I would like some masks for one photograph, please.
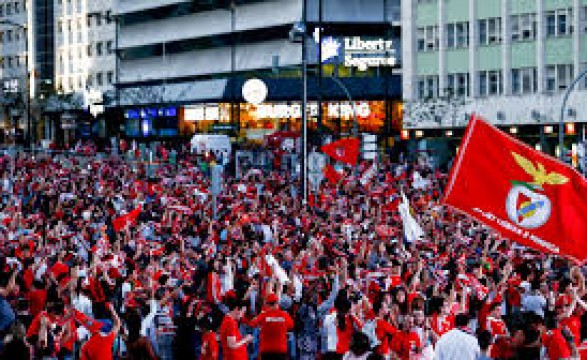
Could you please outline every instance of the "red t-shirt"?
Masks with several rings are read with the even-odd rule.
[[[223,355],[226,359],[237,360],[248,360],[246,344],[236,349],[230,349],[228,346],[228,337],[235,337],[236,342],[239,342],[243,339],[238,328],[238,322],[234,319],[228,315],[225,315],[220,328],[221,346],[222,344]]]
[[[574,341],[577,346],[579,346],[581,341],[581,321],[579,317],[575,316],[571,316],[561,321],[561,327],[567,327],[572,333],[574,337]]]
[[[358,319],[351,315],[347,315],[346,320],[346,325],[344,330],[341,330],[337,325],[337,338],[338,340],[336,349],[336,353],[340,354],[344,354],[349,351],[352,336],[354,332],[355,327],[361,329],[362,325]]]
[[[571,351],[567,343],[562,334],[560,329],[555,329],[550,331],[542,336],[542,343],[546,348],[548,355],[550,359],[556,359],[569,358],[571,355]]]
[[[272,353],[287,354],[287,331],[293,329],[293,321],[287,312],[279,309],[270,309],[265,311],[264,311],[257,317],[250,322],[250,326],[256,327],[260,327],[260,353]]]
[[[410,360],[410,353],[414,350],[421,348],[421,344],[419,336],[416,332],[408,332],[397,332],[392,339],[391,348],[402,360]]]
[[[394,327],[388,322],[378,318],[375,332],[376,336],[380,343],[380,344],[377,348],[376,353],[385,356],[389,354],[390,350],[390,337],[398,333],[398,330]]]
[[[217,360],[219,356],[219,346],[215,332],[209,331],[202,334],[202,353],[201,360]]]
[[[32,316],[35,317],[44,309],[46,303],[47,297],[47,291],[44,289],[37,289],[29,292],[28,299],[29,297],[29,309]]]
[[[116,337],[113,331],[104,336],[100,333],[94,334],[81,349],[81,356],[80,360],[113,360],[112,348]]]

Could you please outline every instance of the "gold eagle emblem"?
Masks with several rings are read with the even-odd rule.
[[[559,185],[566,184],[569,180],[568,178],[561,174],[554,172],[548,173],[545,168],[543,164],[538,162],[536,167],[533,162],[514,152],[512,152],[512,156],[513,156],[517,164],[527,173],[534,179],[529,184],[535,187],[541,188],[543,184],[555,185]]]

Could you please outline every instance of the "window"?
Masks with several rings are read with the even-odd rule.
[[[447,85],[448,91],[454,95],[463,97],[469,95],[469,73],[458,73],[456,74],[449,74],[447,78]]]
[[[587,6],[586,6],[582,8],[580,22],[581,23],[583,27],[582,31],[585,33],[587,33]],[[1,13],[0,15],[1,17]]]
[[[102,56],[103,54],[103,46],[102,42],[98,42],[96,45],[96,55],[98,56]]]
[[[96,15],[96,26],[101,26],[102,24],[102,18],[99,14],[97,17]]]
[[[511,23],[511,38],[514,42],[518,41],[522,41],[535,40],[537,31],[536,13],[529,13],[527,14],[513,15],[510,17]]]
[[[565,90],[571,83],[574,78],[574,66],[570,64],[566,64],[562,65],[550,65],[546,67],[545,81],[546,81],[545,88],[546,86],[546,91],[552,92]]]
[[[20,4],[19,2],[15,2],[14,5],[14,12],[15,14],[19,13],[20,9]]]
[[[96,82],[97,86],[103,86],[103,74],[100,72],[99,71],[96,75]]]
[[[107,50],[107,54],[111,54],[113,53],[112,42],[113,41],[108,41],[106,46]]]
[[[4,32],[0,31],[0,43],[3,43],[4,41]]]
[[[113,83],[113,72],[111,71],[107,73],[107,81],[108,85],[112,85]]]
[[[58,25],[57,27],[58,33],[61,33],[59,34],[63,33],[63,22],[62,20],[58,20]]]
[[[486,19],[478,20],[479,45],[483,45],[498,44],[502,42],[501,31],[501,18],[492,18]]]
[[[420,99],[434,98],[439,95],[439,76],[421,76],[418,80],[418,95]]]
[[[12,15],[12,5],[13,4],[10,3],[6,4],[6,15]]]
[[[90,27],[92,26],[92,20],[91,22],[92,17],[89,15],[87,15],[86,18],[87,22],[87,26]]]
[[[428,26],[422,27],[417,29],[418,43],[418,51],[433,51],[438,49],[439,45],[439,41],[438,26]]]
[[[91,44],[86,46],[87,56],[90,57],[92,56],[92,46]]]
[[[526,94],[535,93],[537,90],[537,69],[534,67],[529,67],[529,68],[511,69],[512,94]]]
[[[560,9],[553,11],[549,11],[545,13],[546,33],[546,37],[552,37],[570,35],[573,33],[573,10],[570,8],[566,9]]]
[[[469,22],[459,22],[452,24],[447,24],[446,31],[447,29],[447,48],[454,48],[467,47],[469,43],[468,39],[469,27]]]
[[[70,32],[72,31],[72,20],[70,19],[68,20],[67,21],[67,31]]]
[[[0,4],[0,17],[4,16],[4,5],[2,4]]]
[[[20,57],[18,56],[15,57],[16,63],[17,64],[15,64],[17,68],[20,67],[20,62],[21,64]]]
[[[417,0],[417,3],[420,4],[432,3],[436,1],[437,0]]]
[[[87,87],[91,87],[93,84],[93,79],[92,75],[88,75],[86,81],[86,85]]]
[[[12,41],[12,37],[13,31],[11,30],[7,30],[7,41],[10,42]]]
[[[478,73],[479,77],[479,96],[499,95],[503,93],[503,79],[501,70],[494,70],[492,71],[481,71]]]
[[[13,61],[12,57],[8,57],[7,60],[8,58],[8,68],[12,68],[13,62]]]

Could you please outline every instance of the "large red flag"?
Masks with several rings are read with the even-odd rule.
[[[338,161],[351,165],[355,166],[357,164],[360,150],[360,143],[359,139],[353,138],[346,138],[322,146],[321,151],[332,158]]]
[[[334,167],[329,164],[328,164],[324,166],[323,171],[324,177],[332,184],[338,184],[338,183],[341,179],[343,175],[337,171]]]
[[[113,220],[113,227],[116,232],[117,232],[124,228],[127,224],[134,224],[141,211],[141,206],[138,206],[138,207],[128,213],[117,218]]]
[[[541,251],[568,256],[576,261],[584,261],[587,257],[587,180],[570,167],[551,157],[534,149],[518,140],[507,135],[478,117],[472,116],[466,131],[447,186],[444,202],[449,205],[468,214],[521,244]]]

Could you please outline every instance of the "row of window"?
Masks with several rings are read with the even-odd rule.
[[[107,72],[98,72],[94,74],[91,74],[86,77],[85,76],[69,77],[65,77],[58,79],[57,83],[57,87],[62,89],[67,92],[72,91],[79,89],[86,88],[109,86],[113,84],[114,80],[114,74],[111,70]]]
[[[0,4],[0,17],[14,15],[12,14],[17,14],[21,12],[26,13],[27,9],[27,1],[25,0],[21,0],[19,1],[10,1],[4,4]]]
[[[25,29],[15,28],[13,29],[8,29],[4,31],[0,31],[0,43],[4,43],[17,42],[21,40],[22,39],[24,40],[26,36]]]
[[[74,25],[78,31],[83,28],[84,18],[83,16],[79,16],[75,19],[59,19],[57,26],[57,32],[60,34],[64,32],[70,33],[70,32],[74,31]],[[106,17],[100,16],[86,16],[85,19],[86,26],[89,28],[93,26],[100,26],[112,23],[111,17],[107,16]]]
[[[569,64],[563,64],[559,65],[550,65],[545,68],[545,91],[549,92],[553,92],[565,90],[570,85],[574,78],[575,74],[573,65]],[[538,76],[536,67],[528,67],[526,68],[512,69],[510,75],[511,93],[517,95],[537,93],[538,89]],[[484,97],[487,96],[500,95],[504,93],[504,83],[502,70],[494,70],[492,71],[480,71],[476,74],[478,82],[478,96]],[[470,96],[470,77],[469,73],[456,73],[447,75],[447,84],[446,88],[450,90],[451,94],[458,97]],[[423,76],[418,79],[418,94],[419,98],[431,98],[439,96],[439,76]]]
[[[98,42],[84,46],[82,46],[68,50],[61,50],[59,56],[59,60],[62,64],[66,56],[71,62],[75,58],[82,59],[84,56],[84,51],[86,57],[98,57],[106,55],[110,55],[114,54],[113,44],[112,41],[107,41],[103,42]]]
[[[544,12],[544,24],[546,37],[555,37],[571,35],[575,29],[573,25],[573,9],[567,8]],[[533,13],[510,15],[509,34],[512,42],[531,41],[537,38],[537,15]],[[500,44],[502,40],[502,29],[503,23],[501,18],[489,18],[476,20],[477,32],[477,40],[480,45]],[[446,36],[446,48],[463,48],[469,46],[470,32],[470,25],[468,21],[445,24],[444,29]],[[434,51],[439,49],[439,27],[436,25],[417,28],[417,42],[419,51]],[[587,7],[583,7],[581,20],[585,25],[581,31],[587,32]]]
[[[23,54],[23,56],[12,56],[0,57],[0,68],[5,69],[10,69],[23,67],[24,68],[26,64],[26,58]]]

